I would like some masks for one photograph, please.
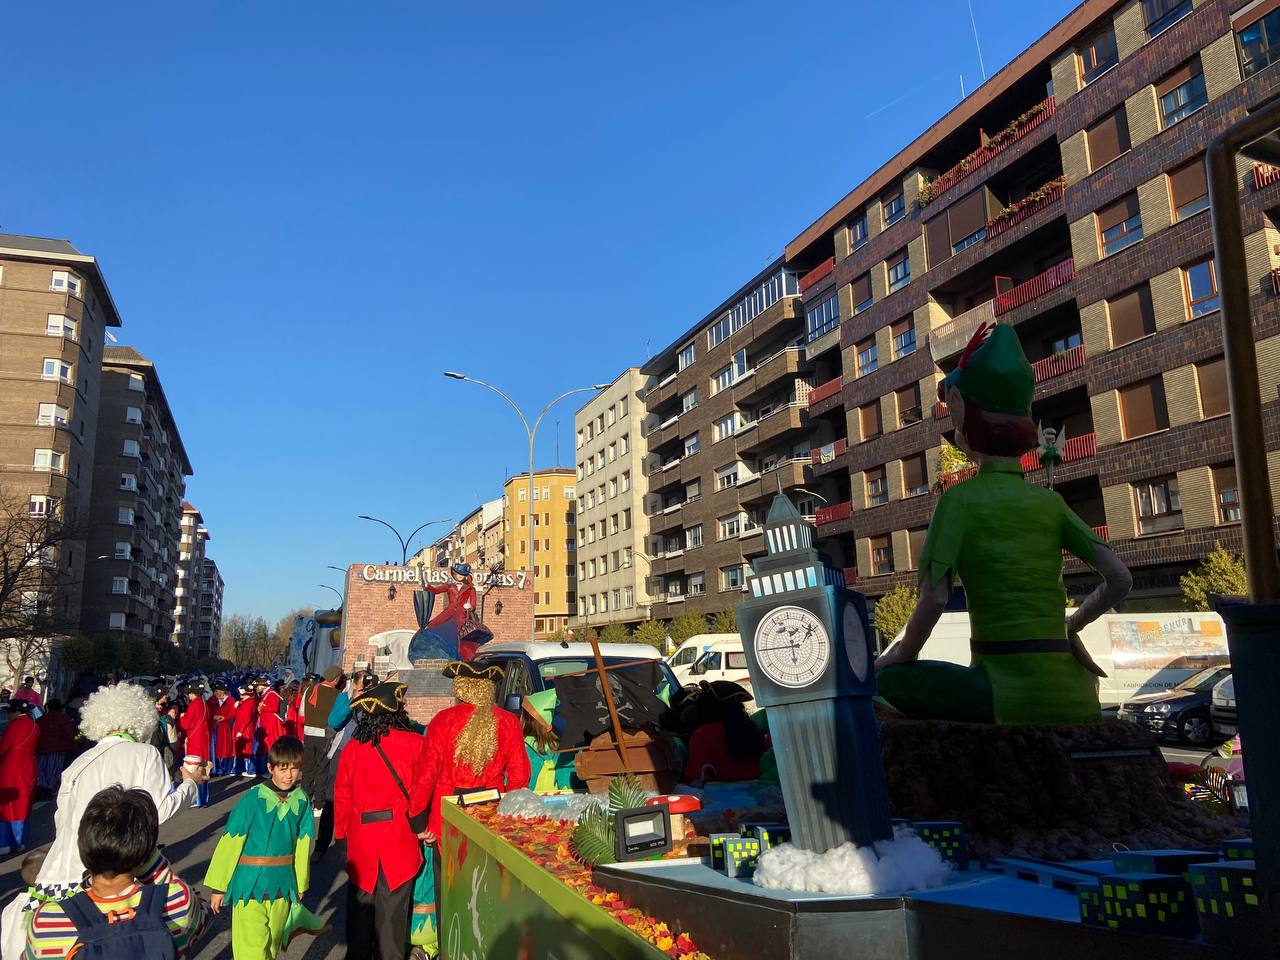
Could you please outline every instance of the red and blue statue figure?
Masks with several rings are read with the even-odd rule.
[[[492,638],[493,634],[481,621],[477,613],[479,599],[469,563],[455,563],[450,569],[450,579],[442,583],[425,583],[414,600],[421,627],[409,643],[408,658],[412,664],[422,660],[470,661],[479,646]],[[444,595],[443,608],[432,617],[436,595]]]

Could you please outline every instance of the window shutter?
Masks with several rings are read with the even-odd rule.
[[[1196,58],[1181,66],[1156,84],[1156,97],[1162,97],[1187,82],[1194,76],[1201,72],[1200,61]]]
[[[1155,332],[1154,314],[1148,285],[1144,284],[1107,302],[1113,348],[1129,343]]]
[[[864,440],[882,434],[881,406],[878,400],[860,408],[860,417],[861,435]]]
[[[855,308],[860,304],[871,298],[872,294],[871,278],[869,272],[855,279],[852,283],[852,303]]]
[[[942,263],[952,255],[952,243],[950,237],[948,215],[944,213],[926,222],[925,229],[926,250],[930,269]],[[855,297],[855,303],[862,302]]]
[[[986,191],[984,187],[960,199],[949,208],[950,233],[954,244],[968,237],[983,227],[988,219],[987,210]]]
[[[1168,427],[1168,422],[1162,378],[1155,377],[1120,390],[1121,409],[1125,440],[1147,435]]]
[[[1190,202],[1207,195],[1207,184],[1203,157],[1200,157],[1190,163],[1168,174],[1171,194],[1175,211]]]
[[[919,560],[922,554],[927,533],[927,528],[919,528],[908,531],[910,550],[910,567],[914,569],[919,567]]]
[[[1199,389],[1202,415],[1207,418],[1227,413],[1229,409],[1224,358],[1220,357],[1196,365],[1196,372]]]
[[[891,336],[895,339],[912,328],[913,318],[909,316],[901,319],[895,322],[891,325]]]
[[[908,492],[927,485],[924,454],[920,454],[903,460],[904,483]]]
[[[895,391],[898,412],[899,422],[903,424],[916,421],[921,418],[921,403],[919,383],[917,382]]]
[[[1100,232],[1116,226],[1138,213],[1138,203],[1136,194],[1130,194],[1115,203],[1098,211],[1096,215]]]
[[[1095,171],[1130,149],[1129,134],[1125,115],[1122,107],[1106,116],[1086,132],[1089,155],[1090,169]]]

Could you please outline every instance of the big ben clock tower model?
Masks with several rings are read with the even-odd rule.
[[[793,841],[801,848],[820,853],[850,841],[861,847],[892,836],[872,698],[875,693],[874,658],[864,597],[845,588],[843,574],[813,547],[815,531],[781,492],[772,503],[764,528],[768,554],[753,562],[753,575],[747,580],[751,598],[734,606],[757,704],[768,709],[769,727]]]

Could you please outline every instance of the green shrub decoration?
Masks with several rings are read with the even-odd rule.
[[[580,819],[571,836],[571,844],[575,853],[583,862],[592,866],[616,862],[614,816],[617,811],[643,806],[649,795],[634,774],[625,773],[614,777],[611,781],[606,800],[602,803],[598,800],[589,807]]]

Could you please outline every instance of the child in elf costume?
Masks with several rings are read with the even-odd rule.
[[[316,833],[311,803],[298,784],[303,760],[303,744],[294,738],[283,736],[274,740],[266,762],[270,781],[256,785],[245,794],[230,815],[226,831],[216,847],[204,883],[214,892],[210,905],[216,914],[229,899],[232,912],[232,948],[234,960],[273,960],[297,933],[318,934],[326,926],[299,902],[308,885],[311,848]]]
[[[884,700],[907,715],[937,719],[1008,724],[1085,724],[1101,720],[1096,680],[1102,673],[1080,642],[1077,632],[1125,597],[1133,581],[1128,571],[1100,537],[1053,490],[1024,481],[1020,457],[1037,445],[1037,431],[1029,414],[1036,381],[1013,327],[1004,324],[982,325],[974,335],[955,368],[939,385],[939,398],[949,406],[958,446],[979,464],[977,475],[946,490],[937,503],[919,562],[920,596],[902,639],[877,660],[879,691]],[[971,666],[916,659],[947,604],[957,576],[966,590],[971,626]],[[1064,549],[1101,573],[1104,582],[1067,618],[1061,563]]]

